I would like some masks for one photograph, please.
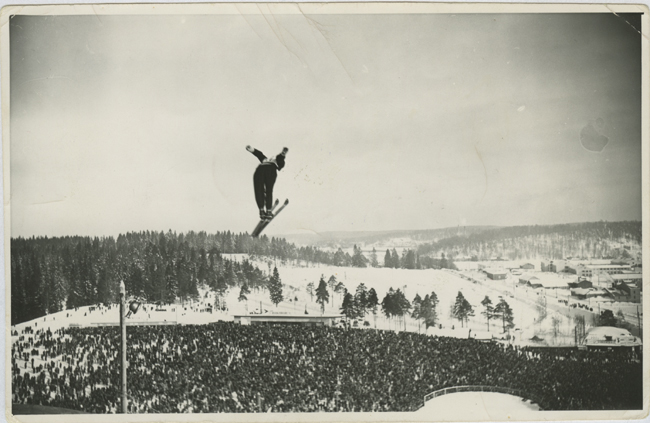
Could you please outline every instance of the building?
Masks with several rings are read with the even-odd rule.
[[[572,288],[578,288],[585,289],[592,288],[593,286],[592,282],[588,280],[584,279],[579,279],[579,280],[572,282],[569,283],[569,287]]]
[[[574,278],[568,279],[552,274],[547,273],[542,275],[539,279],[539,284],[541,284],[541,287],[547,290],[552,289],[569,289],[569,283],[573,283],[578,279]]]
[[[575,276],[569,278],[560,276],[555,274],[538,272],[540,273],[529,273],[522,275],[519,279],[519,284],[528,286],[535,289],[569,289],[569,285],[577,281]]]
[[[542,272],[549,272],[556,273],[563,272],[566,267],[568,262],[565,260],[553,260],[549,261],[542,261],[540,266]]]
[[[629,297],[628,293],[619,289],[615,288],[606,288],[604,289],[615,301],[622,302],[627,302],[629,301]]]
[[[577,288],[575,289],[571,289],[571,295],[576,298],[580,300],[586,300],[591,298],[600,297],[606,297],[610,299],[615,299],[612,294],[612,293],[607,290],[591,288]]]
[[[539,278],[532,274],[528,273],[524,274],[519,277],[519,284],[522,285],[529,285],[531,286],[539,281]]]
[[[641,339],[633,336],[627,329],[605,326],[591,328],[586,334],[585,337],[582,341],[580,346],[589,349],[602,349],[626,347],[636,348],[642,345]]]
[[[575,297],[580,300],[586,300],[588,295],[592,290],[593,292],[593,288],[575,288],[570,291],[572,296]]]
[[[615,283],[623,282],[628,284],[632,284],[636,285],[640,287],[642,284],[642,273],[623,273],[611,275],[611,277]]]
[[[583,264],[579,264],[577,265],[571,265],[566,268],[567,271],[580,277],[591,278],[595,275],[602,274],[602,273],[611,275],[620,274],[627,272],[631,272],[633,268],[629,265],[617,265],[609,264],[605,265]]]
[[[624,293],[625,296],[624,299],[619,299],[618,301],[632,302],[637,303],[641,303],[642,293],[640,284],[638,285],[635,283],[617,282],[612,285],[612,288]]]
[[[266,314],[256,314],[234,315],[234,322],[242,325],[261,324],[301,324],[307,326],[333,326],[346,317],[343,315],[315,315],[293,314],[274,314],[268,313]]]
[[[484,269],[484,271],[488,278],[494,280],[503,280],[507,278],[507,271],[501,269],[497,269],[487,268],[489,269]]]
[[[520,268],[526,270],[534,270],[535,268],[536,267],[532,264],[530,263],[526,263],[522,265],[521,264]]]

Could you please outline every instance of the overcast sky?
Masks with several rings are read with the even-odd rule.
[[[275,187],[275,196],[292,202],[267,230],[268,235],[309,231],[419,229],[469,225],[513,225],[641,219],[641,36],[626,21],[612,14],[382,15],[276,15],[263,6],[260,13],[245,15],[75,16],[19,16],[11,19],[11,236],[113,235],[138,230],[252,231],[258,219],[251,178],[259,161],[245,150],[247,143],[271,156],[286,146],[290,150]]]

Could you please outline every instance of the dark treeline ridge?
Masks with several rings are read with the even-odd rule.
[[[213,234],[191,232],[184,234],[145,231],[120,235],[115,239],[111,237],[49,237],[16,238],[11,240],[12,325],[65,309],[102,303],[116,303],[119,295],[119,281],[124,280],[128,296],[137,297],[149,302],[171,303],[178,299],[198,298],[198,286],[207,286],[221,295],[231,286],[246,284],[253,289],[264,287],[267,280],[265,273],[244,259],[241,263],[222,258],[222,253],[250,253],[285,258],[292,247],[282,240],[263,237],[254,241],[249,235],[224,232]]]
[[[419,255],[428,255],[439,256],[443,251],[450,257],[472,257],[478,260],[485,260],[496,257],[513,260],[538,258],[555,259],[562,259],[570,257],[616,258],[627,255],[625,248],[621,249],[611,246],[611,240],[632,245],[640,245],[642,237],[642,226],[640,221],[603,222],[594,222],[537,226],[518,226],[490,229],[465,236],[454,236],[418,246]]]

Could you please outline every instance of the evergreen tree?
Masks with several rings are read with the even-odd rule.
[[[338,293],[340,296],[344,294],[346,291],[345,285],[341,282],[339,281],[336,285],[334,289],[334,292]]]
[[[597,326],[607,326],[616,327],[617,325],[617,320],[612,310],[606,309],[604,311],[603,309],[597,319]]]
[[[406,322],[405,317],[409,312],[411,308],[411,304],[400,289],[396,289],[395,296],[396,315],[400,316],[404,323],[404,330],[406,330]]]
[[[418,321],[418,329],[420,326],[420,319],[422,318],[421,313],[422,298],[416,292],[416,295],[413,300],[412,302],[412,306],[413,310],[411,314],[412,317]]]
[[[346,293],[343,299],[341,308],[340,309],[343,314],[349,319],[354,319],[356,311],[355,312],[354,300],[353,296],[349,293]]]
[[[339,247],[335,254],[334,255],[334,259],[333,257],[334,263],[332,263],[336,266],[345,266],[347,261],[345,253],[344,253],[340,247]]]
[[[394,268],[400,268],[400,259],[398,255],[396,249],[395,251],[394,247],[391,253],[391,267]]]
[[[485,309],[482,313],[486,318],[487,320],[487,325],[488,331],[490,330],[490,326],[489,322],[490,320],[494,315],[494,307],[492,306],[492,302],[490,298],[486,295],[484,299],[481,302],[481,303]]]
[[[385,296],[381,303],[382,311],[389,320],[393,315],[396,315],[395,292],[393,288],[391,287]]]
[[[445,255],[444,252],[442,254],[441,252],[440,267],[444,269],[448,268],[448,263]]]
[[[375,268],[379,267],[378,259],[376,250],[373,246],[373,249],[370,258],[370,263],[371,267]]]
[[[437,306],[439,302],[437,295],[433,290],[430,295],[430,299],[432,306],[435,309],[433,310],[437,309]]]
[[[406,252],[402,255],[404,256],[403,263],[402,267],[406,269],[415,269],[416,267],[415,253],[411,250],[410,249],[405,251]]]
[[[29,319],[25,312],[27,309],[27,296],[25,290],[26,284],[23,275],[23,266],[21,262],[19,254],[17,252],[18,248],[12,241],[11,270],[11,324],[14,325],[20,323]]]
[[[338,282],[335,275],[331,275],[327,282],[327,284],[329,288],[331,291],[335,291],[336,286]]]
[[[357,287],[354,298],[355,305],[356,311],[356,315],[361,318],[365,317],[367,305],[367,290],[365,284],[361,283]]]
[[[473,308],[469,302],[465,298],[462,293],[459,291],[454,304],[452,308],[452,312],[453,316],[461,322],[461,326],[463,327],[463,323],[468,321],[469,317],[474,315]]]
[[[277,267],[274,267],[272,276],[269,280],[268,284],[268,288],[271,302],[277,307],[278,304],[283,301],[284,297],[283,296],[283,292],[282,283],[278,272]]]
[[[225,278],[222,274],[218,274],[216,278],[216,282],[214,291],[217,297],[221,297],[224,296],[228,288],[226,283]]]
[[[426,295],[420,304],[419,315],[422,320],[424,320],[426,329],[435,325],[437,321],[437,305],[438,301],[435,292],[430,295]]]
[[[361,248],[354,245],[353,247],[352,266],[355,267],[366,267],[367,265],[367,261],[366,257],[362,254]]]
[[[250,291],[247,284],[245,283],[241,285],[238,301],[247,301],[247,294],[251,293],[250,292]]]
[[[372,288],[368,291],[367,300],[367,309],[372,311],[373,314],[376,314],[377,308],[379,303],[377,294],[374,288]]]
[[[336,292],[336,287],[338,282],[335,275],[331,275],[327,282],[328,288],[329,286],[329,290],[333,293]],[[334,295],[332,294],[332,306],[335,307],[334,299]]]
[[[174,302],[179,296],[178,278],[176,276],[176,269],[172,266],[172,270],[166,273],[166,279],[165,290],[166,296],[163,302],[170,304]],[[225,291],[225,283],[222,291],[218,285],[216,291],[218,296],[222,295]]]
[[[513,312],[508,303],[502,298],[499,303],[495,306],[494,311],[494,316],[502,318],[503,328],[503,332],[506,332],[507,329],[514,327],[514,317]]]
[[[455,270],[459,270],[453,261],[453,260],[451,256],[450,255],[447,259],[447,268],[450,269]]]
[[[387,268],[391,268],[393,267],[392,262],[392,257],[389,249],[387,249],[386,252],[384,259],[384,267]]]
[[[401,316],[408,314],[411,308],[411,304],[406,298],[404,294],[401,290],[402,289],[398,289],[396,292],[396,296],[398,307],[398,314]]]
[[[465,299],[464,303],[464,307],[465,319],[467,325],[468,323],[468,318],[475,315],[473,306]]]
[[[321,277],[318,288],[316,290],[317,303],[321,304],[321,312],[324,313],[325,307],[325,303],[329,303],[329,293],[327,289],[327,285],[323,277]]]
[[[197,287],[198,281],[196,277],[192,275],[190,278],[190,281],[188,295],[193,301],[197,301],[199,297],[198,286]]]

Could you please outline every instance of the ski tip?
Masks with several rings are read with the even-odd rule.
[[[289,204],[289,200],[287,198],[284,203],[284,205],[288,205]]]

